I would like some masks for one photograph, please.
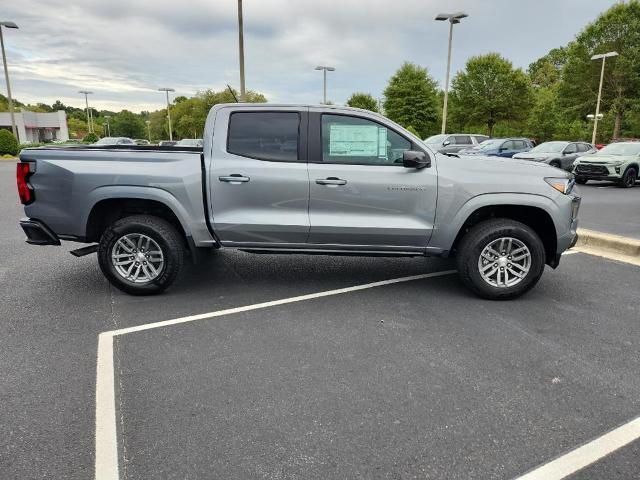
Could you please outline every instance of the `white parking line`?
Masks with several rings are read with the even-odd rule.
[[[208,319],[243,312],[352,292],[399,283],[454,274],[455,270],[444,271],[403,277],[304,295],[239,307],[190,316],[104,332],[99,335],[97,356],[96,385],[95,438],[95,480],[119,480],[119,475],[115,388],[113,345],[113,338],[117,336],[200,320]]]
[[[558,458],[533,470],[514,480],[561,480],[594,463],[608,455],[640,438],[640,416],[625,424]]]

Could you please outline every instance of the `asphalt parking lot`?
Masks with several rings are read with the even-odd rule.
[[[454,274],[419,279],[129,333],[114,338],[116,433],[121,478],[448,478],[514,478],[640,415],[640,309],[638,302],[639,267],[580,254],[567,255],[558,270],[547,270],[536,290],[513,302],[490,302],[477,299],[464,290]],[[1,423],[6,434],[0,435],[0,478],[89,478],[94,474],[96,357],[99,333],[202,313],[396,278],[451,270],[451,264],[442,260],[258,255],[230,252],[211,255],[200,267],[187,267],[171,290],[158,297],[131,297],[111,288],[98,269],[94,256],[77,259],[67,253],[71,246],[39,248],[26,245],[16,222],[23,213],[15,194],[13,163],[0,162],[0,299]],[[636,441],[570,477],[574,479],[630,479],[640,477],[640,441]],[[587,199],[592,186],[580,187]]]

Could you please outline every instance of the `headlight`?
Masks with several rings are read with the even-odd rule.
[[[545,182],[558,191],[566,195],[570,194],[575,184],[575,180],[573,177],[569,178],[563,177],[565,178],[547,177],[544,178]]]

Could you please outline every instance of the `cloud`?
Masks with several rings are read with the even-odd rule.
[[[446,59],[447,25],[432,20],[438,12],[464,10],[471,15],[454,29],[453,72],[463,67],[467,57],[496,50],[523,68],[550,49],[567,43],[582,27],[615,2],[611,0],[540,0],[533,2],[506,0],[436,0],[244,0],[245,49],[247,88],[265,93],[272,102],[319,102],[322,94],[321,74],[313,69],[319,62],[335,66],[337,71],[329,74],[329,98],[342,104],[353,91],[367,91],[379,98],[388,79],[405,59],[427,67],[436,80],[442,83]],[[177,95],[192,95],[199,89],[238,86],[237,31],[237,0],[36,0],[19,0],[3,5],[3,16],[18,23],[21,29],[7,31],[5,36],[14,96],[25,103],[62,101],[81,107],[83,100],[76,90],[87,88],[95,92],[91,100],[98,108],[146,110],[161,108],[165,97],[155,90],[160,86],[174,86]]]

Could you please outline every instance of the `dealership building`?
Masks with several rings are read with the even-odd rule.
[[[63,109],[58,111],[49,113],[22,111],[18,111],[14,112],[16,126],[18,137],[20,143],[41,143],[47,141],[60,140],[64,141],[69,140],[69,135],[67,125],[66,113]],[[8,128],[10,131],[12,126],[11,120],[11,116],[9,112],[0,112],[0,128]]]

